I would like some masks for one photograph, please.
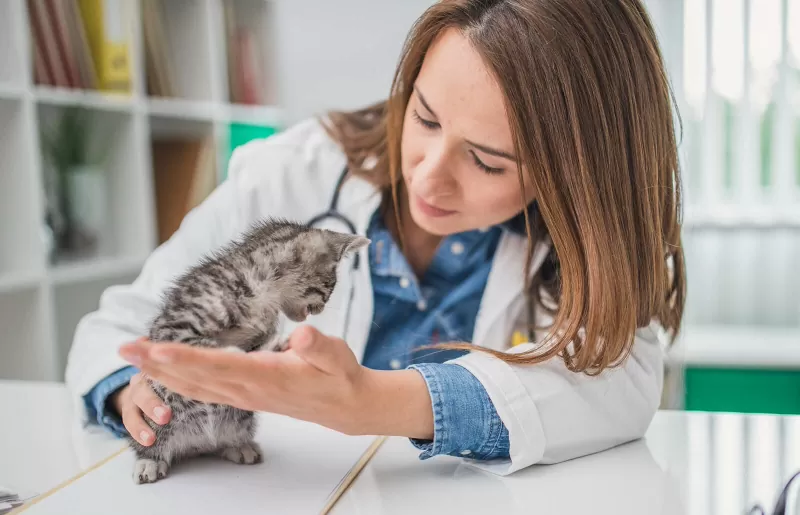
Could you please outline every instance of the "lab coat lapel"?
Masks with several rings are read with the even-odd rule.
[[[523,296],[523,284],[524,264],[527,253],[527,238],[505,230],[498,246],[481,303],[473,335],[473,343],[477,345],[502,350],[508,347],[507,335],[494,329],[514,325],[524,314],[518,309],[510,309],[513,302]],[[361,266],[355,272],[350,273],[350,261],[341,269],[345,271],[340,277],[342,292],[348,294],[353,287],[353,298],[348,310],[348,299],[343,297],[339,333],[347,326],[347,333],[342,336],[358,358],[362,359],[369,335],[374,309],[374,302],[369,265],[368,247],[359,250]],[[382,201],[380,191],[366,180],[352,176],[343,184],[338,211],[354,223],[359,234],[365,235],[371,217]],[[539,270],[550,248],[549,240],[536,245],[530,271],[532,276]]]
[[[359,250],[360,267],[351,273],[352,262],[347,262],[348,272],[344,275],[347,287],[342,289],[349,295],[352,287],[353,300],[344,299],[351,304],[342,314],[342,327],[343,337],[359,360],[362,359],[369,335],[374,311],[374,299],[372,291],[368,246]],[[380,204],[381,196],[380,190],[366,180],[356,177],[350,177],[343,185],[340,200],[339,211],[356,225],[357,233],[365,237],[371,217]],[[349,316],[349,321],[344,320]]]
[[[527,253],[527,238],[505,230],[497,248],[480,306],[473,334],[473,344],[497,350],[505,350],[508,346],[508,335],[498,329],[512,327],[521,317],[524,322],[524,313],[517,309],[510,309],[513,302],[524,295],[524,265]],[[549,240],[538,243],[534,251],[530,273],[531,278],[539,270],[550,248]]]

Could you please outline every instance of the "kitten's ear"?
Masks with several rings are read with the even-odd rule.
[[[337,243],[340,259],[355,252],[367,245],[372,241],[365,237],[357,235],[346,235],[342,234],[338,239]]]

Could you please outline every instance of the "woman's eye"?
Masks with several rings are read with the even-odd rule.
[[[499,168],[491,167],[482,162],[474,151],[470,151],[471,154],[476,165],[485,172],[489,174],[501,174],[505,171],[503,168]]]
[[[413,114],[414,119],[423,126],[428,129],[437,129],[440,125],[436,122],[424,119],[414,109]]]

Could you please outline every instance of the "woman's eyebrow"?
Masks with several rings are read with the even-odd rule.
[[[489,147],[473,142],[469,140],[465,140],[468,144],[487,154],[495,156],[504,158],[513,161],[515,164],[517,161],[516,157],[511,153]]]
[[[517,158],[512,153],[496,149],[467,140],[465,140],[468,144],[485,153],[491,155],[504,158],[510,160],[515,163],[517,162]],[[414,89],[421,103],[425,108],[429,112],[436,118],[437,116],[425,99],[419,88],[415,84]]]
[[[425,99],[418,87],[414,86],[414,90],[416,93],[420,101],[427,111],[429,112],[435,117],[437,116]]]

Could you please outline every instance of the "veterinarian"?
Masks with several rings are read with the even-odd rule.
[[[684,304],[685,274],[679,222],[680,181],[670,89],[651,23],[640,0],[453,0],[439,2],[422,15],[406,42],[387,101],[355,112],[332,112],[235,150],[227,180],[201,205],[188,214],[176,234],[152,253],[134,283],[108,288],[97,310],[81,320],[68,361],[67,381],[86,419],[150,445],[154,437],[143,417],[165,425],[171,417],[139,375],[141,371],[189,398],[296,417],[349,434],[382,434],[408,437],[423,458],[444,454],[460,457],[502,475],[538,463],[553,463],[599,451],[643,436],[659,405],[662,388],[662,352],[679,330]],[[275,216],[347,232],[349,224],[372,243],[340,268],[338,283],[326,310],[287,330],[290,346],[285,352],[239,354],[141,340],[169,282],[207,253],[237,237],[254,221]]]

